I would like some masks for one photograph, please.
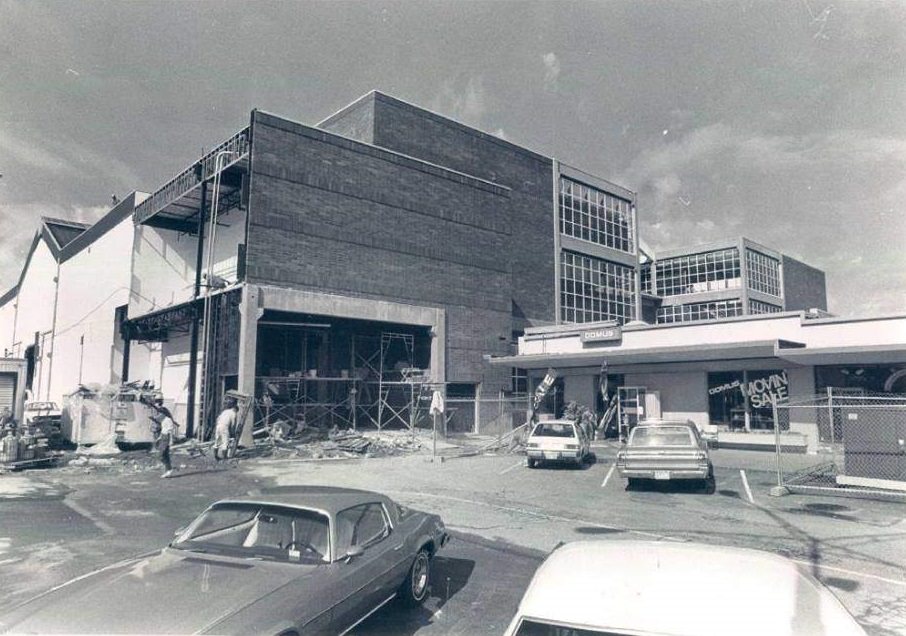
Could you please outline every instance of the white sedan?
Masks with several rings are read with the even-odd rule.
[[[527,440],[526,450],[528,467],[533,468],[542,462],[549,461],[562,461],[571,462],[581,466],[590,456],[590,442],[584,431],[571,420],[547,420],[534,425]]]
[[[554,550],[537,570],[505,635],[510,636],[739,636],[866,636],[863,630],[832,593],[808,572],[808,567],[775,554],[746,549],[689,543],[644,541],[601,541],[572,542]]]

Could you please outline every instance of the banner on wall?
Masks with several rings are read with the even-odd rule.
[[[709,395],[715,395],[727,391],[738,389],[747,397],[752,407],[757,408],[762,408],[771,406],[774,400],[780,401],[789,398],[789,380],[785,371],[779,372],[749,380],[744,382],[739,380],[709,388]]]

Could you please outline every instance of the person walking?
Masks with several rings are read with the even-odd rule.
[[[173,419],[169,409],[161,405],[156,405],[156,412],[151,417],[152,421],[156,422],[160,429],[156,442],[157,449],[160,455],[160,459],[165,470],[160,478],[167,478],[172,475],[173,471],[170,455],[170,447],[176,440],[178,436],[178,426]]]
[[[238,406],[235,400],[227,397],[223,411],[217,416],[215,427],[214,452],[215,461],[219,462],[224,459],[228,458],[229,447],[230,441],[236,425]]]

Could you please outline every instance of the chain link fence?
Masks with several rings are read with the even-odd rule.
[[[528,397],[509,397],[503,396],[494,398],[451,398],[446,401],[445,424],[444,432],[448,435],[471,434],[486,436],[503,436],[525,423],[530,406]]]
[[[834,494],[849,496],[871,495],[906,501],[906,395],[833,389],[824,394],[777,404],[775,409],[776,443],[778,484],[793,493]]]

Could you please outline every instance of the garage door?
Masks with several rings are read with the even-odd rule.
[[[0,373],[0,410],[7,407],[14,411],[15,384],[16,376],[13,374],[6,374]]]

